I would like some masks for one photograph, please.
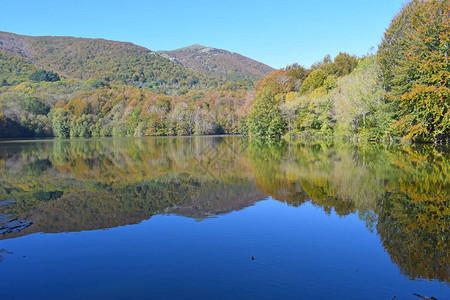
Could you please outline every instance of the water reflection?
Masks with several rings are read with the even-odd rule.
[[[327,214],[333,209],[338,215],[346,215],[357,211],[361,219],[365,221],[370,230],[376,229],[383,246],[390,255],[393,262],[400,266],[402,272],[412,278],[435,279],[446,281],[450,280],[450,247],[449,243],[450,199],[450,157],[448,152],[430,146],[385,148],[373,145],[355,145],[323,142],[312,144],[296,143],[259,146],[255,144],[249,144],[251,158],[257,181],[265,192],[294,205],[309,201],[322,208]],[[274,159],[268,163],[262,164],[275,151]]]
[[[12,238],[38,232],[51,233],[100,229],[138,223],[157,214],[173,214],[194,218],[198,220],[248,207],[269,196],[295,207],[309,201],[327,213],[333,211],[342,216],[356,212],[369,229],[376,231],[383,246],[404,274],[412,278],[434,279],[446,282],[450,280],[449,222],[450,218],[450,154],[444,150],[428,146],[416,147],[357,145],[334,142],[303,143],[298,141],[267,144],[238,137],[199,137],[193,138],[121,139],[0,143],[0,200],[15,199],[17,204],[0,207],[0,213],[32,222],[32,226],[17,232],[1,235],[0,239]]]

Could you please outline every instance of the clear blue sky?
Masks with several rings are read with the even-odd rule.
[[[114,0],[87,1],[57,0],[0,0],[0,30],[27,35],[59,35],[108,39],[131,42],[155,50],[170,50],[194,44],[200,44],[239,53],[277,68],[296,62],[307,67],[328,53],[333,57],[341,51],[359,55],[365,55],[371,46],[377,46],[392,17],[400,10],[403,0],[352,0],[346,1],[324,0],[308,0],[248,1],[244,0],[216,1],[194,0],[189,1],[165,0],[158,1]]]

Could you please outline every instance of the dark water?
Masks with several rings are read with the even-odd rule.
[[[393,299],[420,299],[412,293],[450,300],[450,256],[449,243],[450,205],[450,154],[445,150],[429,146],[411,147],[343,144],[337,142],[305,143],[299,142],[266,144],[240,137],[198,137],[194,138],[162,138],[16,142],[0,143],[0,203],[13,198],[17,203],[0,206],[0,227],[5,231],[13,218],[23,222],[25,228],[0,235],[0,299]]]

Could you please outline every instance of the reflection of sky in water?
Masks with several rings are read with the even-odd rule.
[[[414,299],[411,293],[416,292],[444,299],[450,290],[445,284],[413,281],[399,275],[399,269],[390,262],[389,256],[383,249],[376,234],[370,232],[354,213],[342,218],[333,213],[328,216],[310,204],[295,208],[269,198],[243,210],[198,222],[193,219],[170,215],[156,216],[137,225],[124,226],[106,230],[86,231],[77,233],[37,234],[2,241],[0,245],[13,253],[0,266],[6,273],[2,273],[0,283],[1,293],[9,299],[61,299],[61,294],[66,299],[155,299],[167,298],[200,299],[228,299],[233,298],[264,299],[390,299],[395,296],[399,299]]]
[[[7,299],[78,299],[170,298],[329,299],[414,299],[413,293],[445,299],[449,293],[448,280],[448,211],[450,156],[431,147],[386,147],[332,143],[303,144],[299,142],[263,144],[236,137],[200,137],[194,138],[162,138],[83,140],[16,143],[0,143],[0,201],[14,198],[18,202],[0,207],[0,216],[33,222],[33,226],[0,236],[0,297]],[[430,282],[419,278],[429,278],[442,281]]]

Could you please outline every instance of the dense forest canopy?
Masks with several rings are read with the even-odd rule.
[[[128,43],[67,37],[29,37],[0,32],[0,137],[22,137],[45,136],[74,137],[225,134],[241,133],[260,138],[278,138],[282,136],[336,136],[357,140],[394,140],[447,143],[450,136],[450,70],[448,52],[450,36],[450,4],[448,0],[412,0],[394,17],[377,49],[360,58],[341,51],[335,58],[328,55],[308,68],[293,64],[261,78],[270,68],[249,59],[221,50],[198,45],[167,52],[156,52]]]

